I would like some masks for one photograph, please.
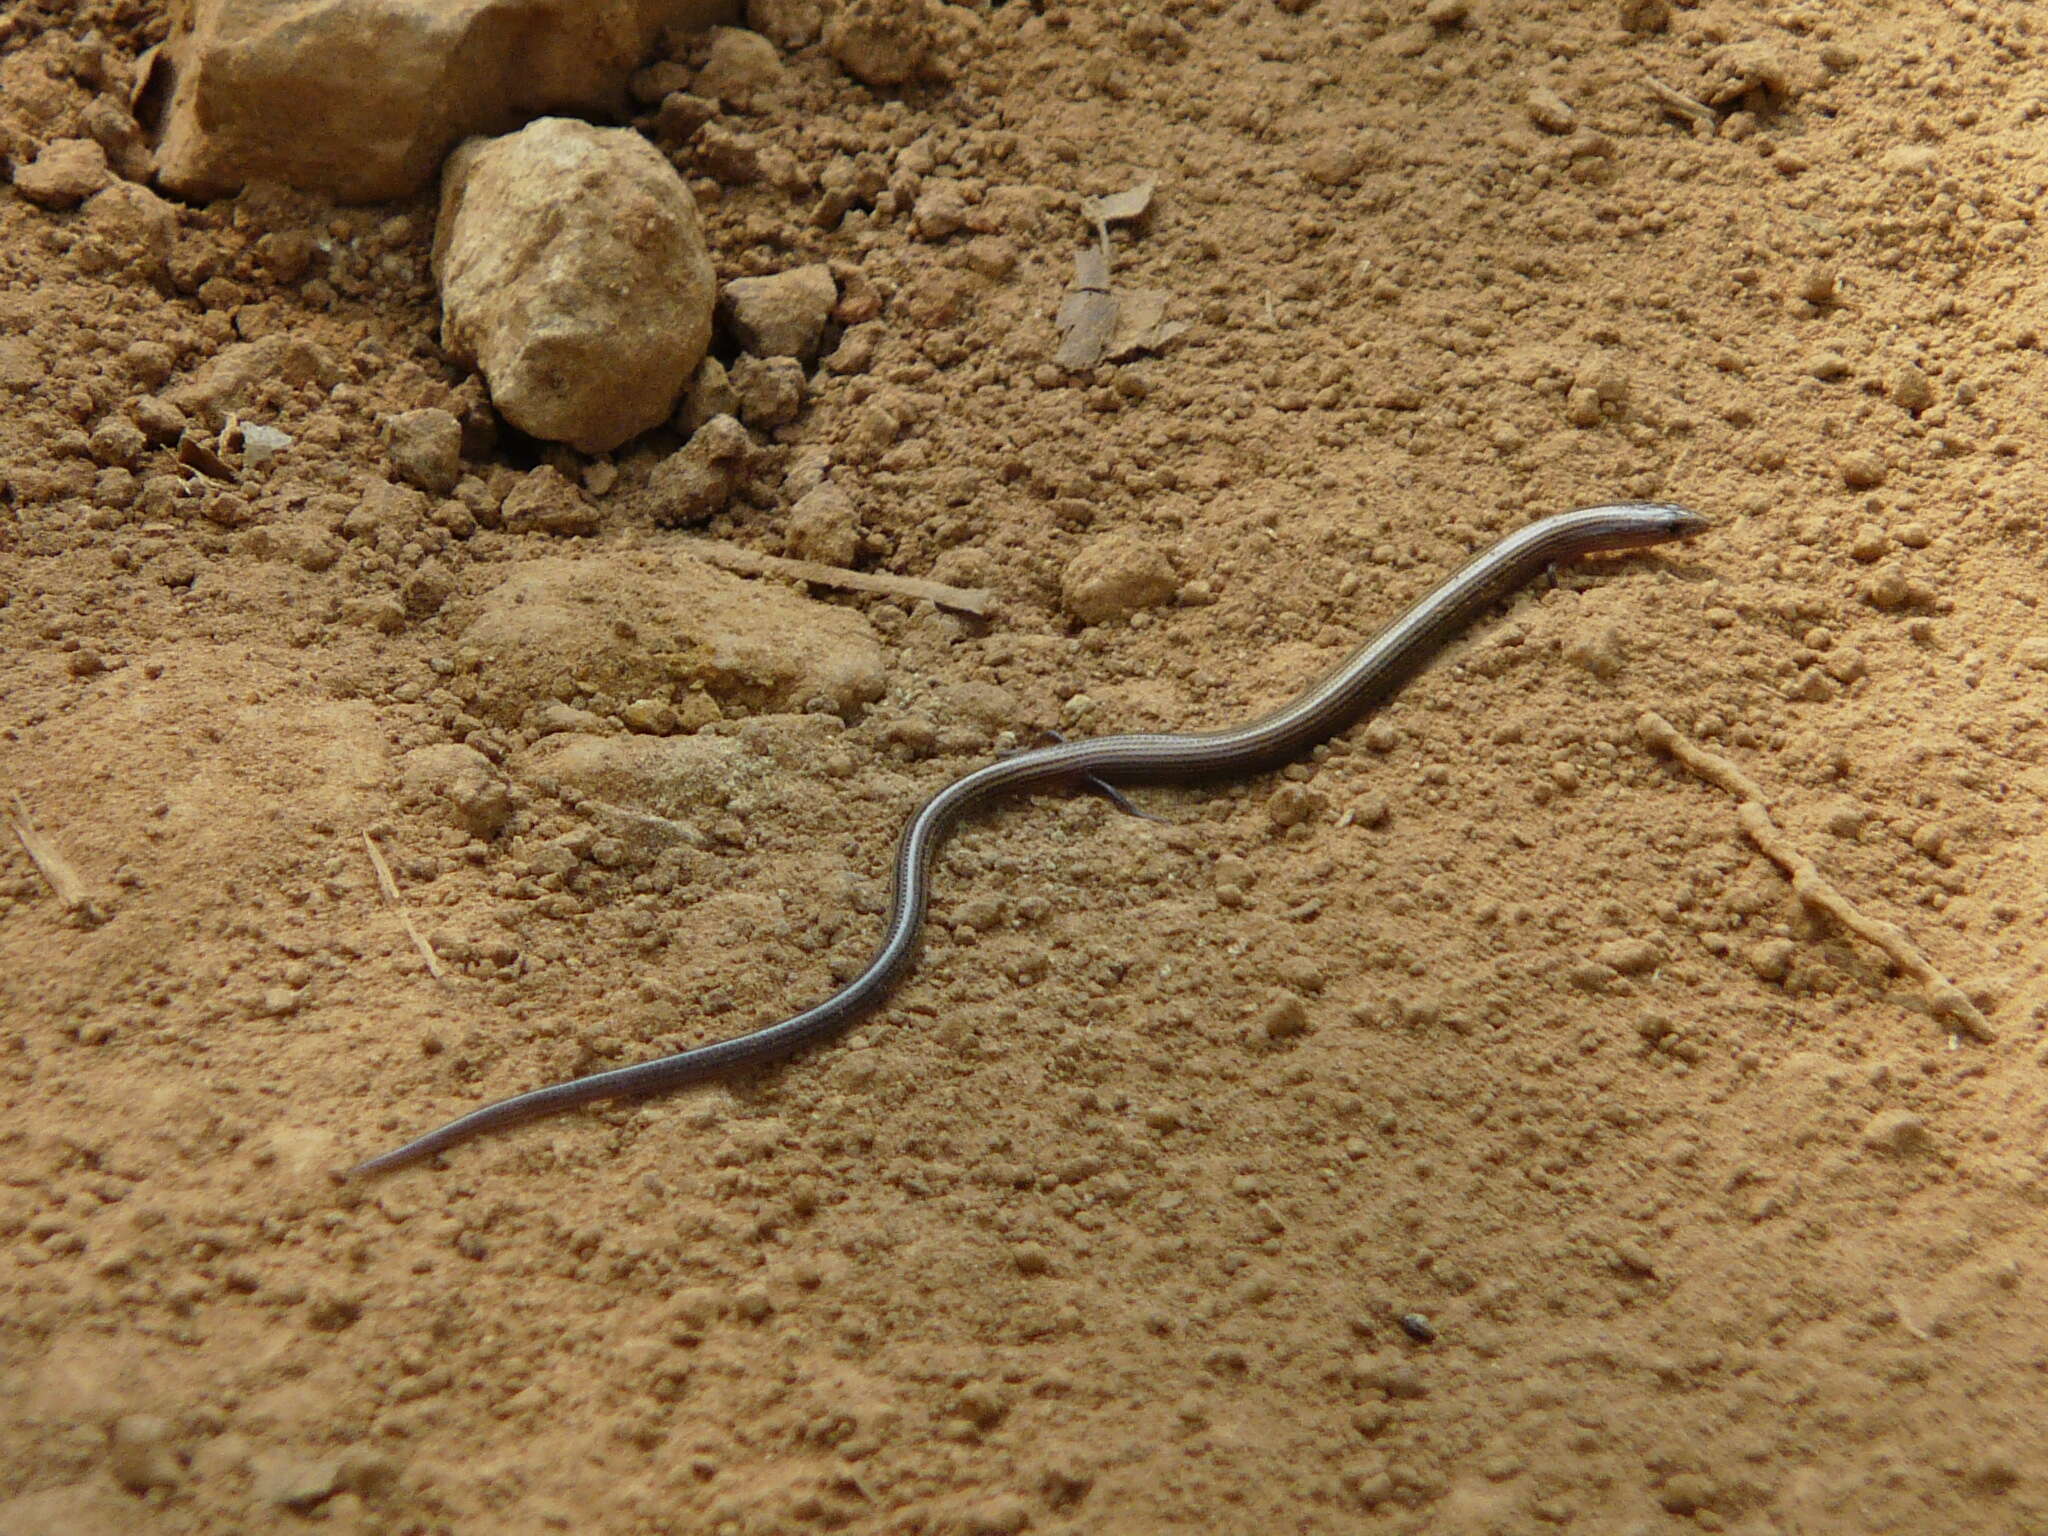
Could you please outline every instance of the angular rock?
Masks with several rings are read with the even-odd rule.
[[[59,139],[47,144],[33,162],[16,171],[12,184],[22,197],[52,211],[71,208],[110,185],[114,178],[103,147],[89,139]]]
[[[160,64],[169,84],[157,168],[162,186],[185,197],[221,196],[252,180],[271,179],[357,203],[406,197],[428,186],[448,149],[470,134],[502,132],[538,114],[571,112],[616,117],[625,111],[625,84],[664,27],[707,27],[730,9],[720,0],[175,0]]]
[[[395,414],[384,423],[387,446],[394,467],[410,482],[432,493],[444,495],[454,490],[461,477],[461,424],[451,412],[436,408],[425,408]]]
[[[867,620],[850,610],[810,601],[780,587],[744,581],[682,556],[621,552],[596,559],[549,558],[523,564],[484,598],[463,639],[487,657],[475,711],[512,726],[554,702],[601,694],[617,705],[643,699],[685,700],[696,689],[737,711],[802,713],[819,706],[848,717],[882,694],[883,652]]]
[[[636,133],[549,117],[505,138],[467,142],[448,160],[433,262],[443,301],[443,342],[453,356],[479,366],[498,410],[519,430],[591,453],[605,452],[666,420],[709,345],[715,282],[694,199],[666,158]]]
[[[730,380],[738,402],[740,418],[748,427],[763,431],[793,422],[802,411],[805,379],[801,364],[789,357],[766,358],[743,356],[735,360]]]
[[[535,531],[568,536],[582,536],[596,532],[600,522],[597,508],[552,465],[543,465],[529,472],[506,496],[499,510],[503,526],[509,532]]]
[[[807,362],[816,356],[825,325],[838,299],[838,286],[828,267],[819,263],[764,277],[735,279],[726,285],[720,296],[721,315],[744,350],[760,357],[793,357]]]
[[[745,429],[733,417],[719,414],[703,424],[684,447],[657,465],[649,477],[648,494],[654,520],[663,527],[705,522],[724,508],[753,444]]]

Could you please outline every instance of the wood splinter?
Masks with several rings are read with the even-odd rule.
[[[37,824],[20,793],[11,792],[5,812],[5,819],[31,861],[67,914],[93,925],[106,921],[107,916],[83,878],[50,838]]]

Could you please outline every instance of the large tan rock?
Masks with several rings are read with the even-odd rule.
[[[710,343],[716,284],[694,199],[670,163],[638,133],[548,117],[500,139],[468,141],[449,158],[436,233],[434,267],[443,302],[443,344],[455,358],[480,368],[497,409],[519,430],[591,453],[604,452],[667,420]]]
[[[538,114],[565,112],[618,116],[625,107],[625,83],[665,26],[702,27],[732,17],[731,0],[173,0],[171,31],[158,61],[170,84],[156,167],[162,186],[181,195],[204,198],[230,193],[252,179],[272,179],[348,201],[379,201],[408,196],[428,187],[447,150],[470,134],[503,132]]]

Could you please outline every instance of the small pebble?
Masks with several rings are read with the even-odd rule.
[[[1558,135],[1569,134],[1576,125],[1576,116],[1571,106],[1552,87],[1538,86],[1529,92],[1525,100],[1525,110],[1531,122],[1545,132]]]
[[[1291,993],[1280,995],[1267,1004],[1258,1017],[1258,1027],[1267,1038],[1277,1040],[1298,1037],[1308,1030],[1308,1017],[1301,999]]]
[[[250,1495],[260,1504],[272,1504],[299,1510],[309,1510],[331,1496],[340,1486],[341,1466],[338,1458],[302,1458],[283,1453],[267,1453],[256,1456]]]
[[[1909,1153],[1925,1148],[1930,1140],[1925,1122],[1918,1116],[1903,1110],[1886,1110],[1872,1117],[1864,1127],[1860,1138],[1865,1146],[1872,1149],[1897,1154]]]
[[[1302,783],[1284,782],[1269,798],[1266,807],[1269,820],[1276,829],[1284,829],[1313,820],[1325,806],[1325,797]]]
[[[445,495],[453,491],[461,477],[461,426],[454,414],[436,407],[402,412],[387,419],[384,426],[387,448],[394,467],[406,480],[434,494]]]
[[[1797,949],[1789,939],[1769,939],[1751,946],[1745,956],[1753,971],[1761,979],[1774,982],[1783,981],[1788,974]]]
[[[1595,961],[1625,975],[1639,975],[1655,970],[1665,959],[1660,946],[1643,937],[1616,940],[1601,946],[1594,954]]]
[[[1886,467],[1882,456],[1872,450],[1857,450],[1844,455],[1839,461],[1838,468],[1845,485],[1852,489],[1871,489],[1882,485],[1886,477]]]
[[[183,1473],[171,1444],[171,1426],[165,1418],[150,1414],[125,1415],[113,1425],[109,1439],[109,1469],[120,1485],[137,1494],[156,1487],[175,1487]]]
[[[1932,385],[1927,375],[1920,368],[1905,363],[1891,374],[1888,386],[1891,397],[1901,408],[1916,414],[1931,407],[1935,399]]]

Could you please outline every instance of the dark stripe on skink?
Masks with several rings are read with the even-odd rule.
[[[735,1038],[549,1086],[487,1105],[351,1170],[356,1175],[383,1172],[425,1157],[479,1134],[592,1102],[658,1094],[746,1067],[781,1059],[839,1031],[883,998],[912,963],[928,902],[931,863],[946,834],[966,814],[999,795],[1092,777],[1115,783],[1189,781],[1249,775],[1276,768],[1339,731],[1428,663],[1473,616],[1553,563],[1595,552],[1637,549],[1700,533],[1707,519],[1685,508],[1659,503],[1623,503],[1554,515],[1512,533],[1475,558],[1371,639],[1331,675],[1280,710],[1233,729],[1195,734],[1127,734],[1061,743],[1002,758],[945,786],[914,815],[902,833],[895,859],[892,903],[882,943],[866,970],[825,1001],[788,1019]]]

